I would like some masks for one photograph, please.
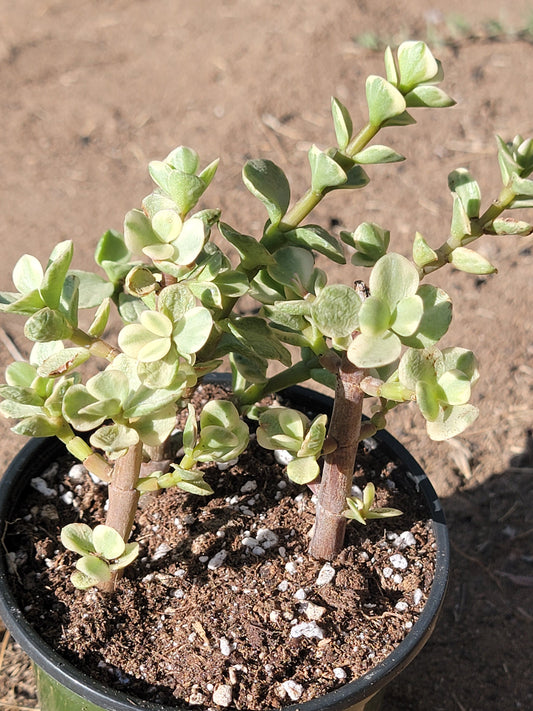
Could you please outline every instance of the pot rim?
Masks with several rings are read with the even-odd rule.
[[[436,547],[436,555],[434,579],[425,605],[418,619],[404,639],[384,660],[360,677],[324,695],[302,703],[283,707],[283,711],[343,711],[359,701],[368,699],[381,690],[410,663],[430,637],[443,603],[449,574],[449,539],[442,506],[433,487],[424,471],[408,451],[388,432],[380,431],[373,437],[402,462],[408,475],[425,501],[431,518]],[[0,548],[0,616],[16,641],[33,662],[61,684],[94,704],[119,711],[133,711],[138,708],[147,711],[176,711],[189,706],[167,706],[140,699],[133,699],[125,692],[108,687],[89,676],[62,657],[40,637],[27,621],[9,586],[6,551]],[[14,458],[0,481],[0,527],[3,532],[9,519],[9,509],[15,502],[12,492],[27,468],[28,461],[41,459],[42,452],[50,448],[53,455],[64,450],[60,441],[48,438],[37,438],[28,442]],[[301,386],[294,386],[280,393],[302,404],[324,412],[331,411],[333,402],[330,397]]]

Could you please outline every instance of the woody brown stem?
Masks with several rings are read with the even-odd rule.
[[[109,486],[109,506],[106,519],[106,525],[115,529],[121,536],[126,543],[131,533],[139,499],[139,493],[136,488],[139,477],[142,460],[142,443],[140,442],[130,447],[126,453],[115,462],[112,480]],[[121,574],[121,570],[112,572],[111,580],[100,587],[105,592],[113,591]]]
[[[337,382],[333,412],[331,417],[328,437],[336,441],[338,447],[326,456],[318,496],[315,525],[309,551],[313,557],[325,560],[331,560],[342,551],[347,520],[343,514],[347,506],[346,498],[350,495],[358,443],[360,438],[363,400],[364,394],[360,387],[360,383],[366,373],[349,362],[345,354],[337,376]]]

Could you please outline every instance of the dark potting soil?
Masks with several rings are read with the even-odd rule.
[[[69,582],[76,556],[63,549],[58,539],[63,525],[79,520],[94,525],[105,522],[106,486],[94,482],[83,467],[67,457],[53,464],[33,483],[4,539],[14,571],[13,583],[28,620],[60,654],[92,676],[129,694],[167,705],[267,709],[309,700],[356,678],[384,659],[408,633],[425,604],[434,576],[435,545],[428,516],[400,465],[385,458],[372,439],[361,444],[354,483],[362,488],[369,479],[376,485],[376,505],[400,508],[402,517],[370,521],[366,527],[349,523],[345,550],[329,565],[311,558],[306,554],[315,511],[311,492],[290,482],[272,454],[253,444],[237,463],[225,470],[205,465],[205,477],[216,493],[208,498],[189,495],[177,489],[166,490],[157,497],[145,496],[131,537],[142,545],[140,557],[128,568],[116,594],[105,596],[95,589],[78,592]],[[206,400],[211,394],[206,385],[198,397]]]

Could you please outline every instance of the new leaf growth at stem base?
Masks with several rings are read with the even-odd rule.
[[[484,210],[479,184],[465,167],[452,171],[447,182],[452,196],[450,228],[439,247],[413,229],[412,259],[390,250],[391,236],[387,228],[366,220],[341,231],[338,238],[309,216],[330,191],[364,189],[373,166],[405,160],[394,149],[373,139],[388,127],[415,124],[415,111],[450,107],[455,103],[441,88],[443,69],[424,42],[408,41],[385,53],[385,76],[370,75],[366,81],[367,121],[355,128],[349,109],[334,97],[331,106],[335,144],[326,149],[313,145],[309,151],[309,189],[294,201],[286,173],[269,159],[252,159],[243,166],[244,185],[265,207],[265,226],[258,236],[225,223],[218,208],[196,207],[217,173],[217,159],[203,168],[195,150],[181,145],[148,167],[156,188],[125,216],[123,232],[108,230],[97,243],[94,272],[72,268],[73,243],[65,240],[54,247],[44,268],[34,256],[24,254],[13,268],[13,291],[0,292],[0,310],[25,317],[24,335],[34,344],[28,361],[9,364],[1,390],[0,414],[17,421],[12,430],[25,436],[58,437],[92,474],[110,485],[106,525],[69,524],[62,532],[63,545],[81,556],[71,580],[75,586],[113,590],[124,567],[135,559],[140,545],[129,541],[140,497],[174,486],[198,496],[213,493],[204,477],[205,463],[231,464],[247,449],[252,421],[260,447],[284,451],[288,478],[316,492],[316,519],[309,552],[317,558],[332,559],[341,551],[347,520],[363,523],[402,512],[375,506],[373,484],[354,496],[352,484],[358,442],[385,427],[388,412],[405,402],[416,402],[433,441],[458,436],[479,414],[469,398],[479,375],[475,354],[460,346],[439,346],[451,323],[452,303],[445,290],[426,282],[431,273],[447,265],[474,274],[491,274],[496,268],[470,246],[483,235],[530,235],[533,226],[503,214],[515,208],[533,208],[533,141],[517,136],[511,143],[496,139],[502,188]],[[309,418],[293,408],[257,404],[280,389],[312,379],[335,391],[333,414]],[[198,417],[189,400],[204,376],[220,368],[227,357],[233,374],[231,399],[208,402]],[[345,282],[336,283],[316,264],[317,256],[348,267]],[[113,310],[122,322],[116,343],[107,342],[106,330]],[[255,300],[256,309],[243,316],[238,304],[243,296]],[[83,377],[83,367],[87,360],[97,361],[97,375]],[[184,410],[184,431],[176,432],[176,418]],[[369,400],[369,420],[362,421],[364,400]],[[91,318],[78,318],[87,309]]]

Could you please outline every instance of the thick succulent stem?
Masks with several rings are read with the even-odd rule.
[[[333,412],[331,417],[328,436],[337,442],[335,450],[326,456],[318,496],[315,525],[309,551],[311,555],[318,559],[331,560],[342,551],[347,519],[342,515],[346,508],[346,498],[350,495],[358,443],[360,438],[363,400],[364,394],[360,387],[360,383],[366,373],[354,365],[344,355],[337,377],[337,382]]]
[[[126,453],[115,462],[112,480],[109,486],[109,506],[106,519],[106,525],[115,529],[122,537],[124,541],[128,541],[133,525],[139,498],[139,493],[136,488],[139,477],[142,460],[142,441],[130,447]],[[100,587],[103,591],[110,592],[114,589],[122,571],[113,571],[111,580]]]

